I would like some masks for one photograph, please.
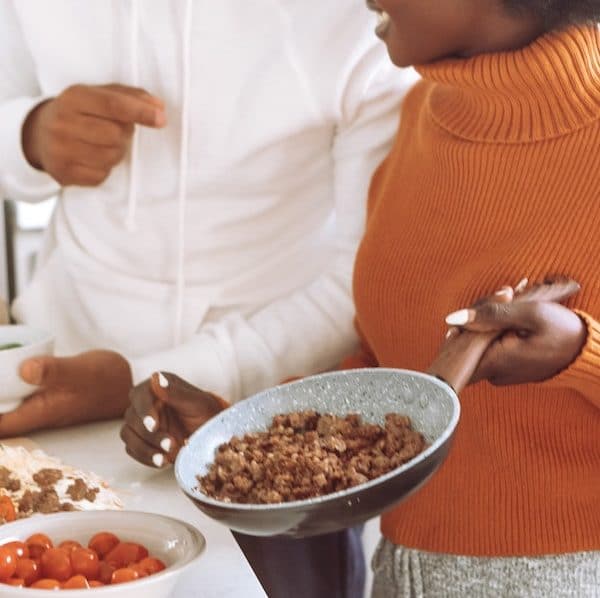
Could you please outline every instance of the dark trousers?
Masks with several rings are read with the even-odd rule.
[[[365,560],[362,545],[362,526],[330,534],[301,539],[255,537],[234,532],[234,536],[266,592],[269,598],[363,598],[366,570]]]

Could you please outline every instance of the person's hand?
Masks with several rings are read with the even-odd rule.
[[[114,352],[97,350],[80,354],[76,356],[63,358],[47,356],[31,358],[21,364],[20,373],[23,380],[40,387],[14,411],[0,415],[0,437],[12,437],[29,433],[36,430],[48,428],[55,428],[88,422],[116,418],[122,416],[128,404],[128,395],[132,385],[132,379],[129,365],[125,358]]]
[[[166,122],[163,102],[144,90],[116,84],[100,86],[75,85],[68,88],[55,98],[42,103],[32,110],[26,119],[22,129],[22,145],[24,154],[31,165],[46,172],[62,185],[97,186],[105,180],[114,166],[121,162],[126,154],[135,124],[156,128],[164,126]]]
[[[449,315],[446,320],[449,325],[473,332],[498,332],[498,337],[489,347],[480,362],[471,382],[485,379],[495,385],[505,385],[538,382],[551,378],[569,366],[579,355],[586,341],[587,333],[585,324],[576,313],[558,303],[575,293],[579,288],[577,284],[567,279],[561,279],[537,286],[526,293],[516,294],[513,301],[501,301],[491,298],[478,302],[469,309],[464,309]]]
[[[228,406],[224,400],[210,393],[200,390],[173,374],[165,373],[155,373],[152,377],[132,389],[130,396],[130,405],[126,412],[124,425],[121,430],[121,437],[126,446],[127,454],[143,464],[160,468],[174,461],[179,451],[188,437],[208,420]]]

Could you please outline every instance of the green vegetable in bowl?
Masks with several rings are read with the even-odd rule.
[[[15,349],[18,348],[23,347],[23,345],[19,343],[6,343],[8,344],[4,344],[0,345],[0,351],[5,350]]]

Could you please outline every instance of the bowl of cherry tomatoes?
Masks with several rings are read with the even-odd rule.
[[[206,544],[203,535],[192,526],[179,520],[157,514],[129,511],[88,511],[36,516],[0,526],[0,597],[23,598],[41,597],[57,590],[69,590],[69,597],[94,596],[164,598],[169,596],[182,572],[201,556]]]

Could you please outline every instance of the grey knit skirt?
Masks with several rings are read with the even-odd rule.
[[[372,598],[586,598],[600,598],[600,552],[584,552],[553,556],[504,558],[491,558],[469,557],[431,553],[396,546],[382,538],[377,548],[372,563],[374,574]]]

